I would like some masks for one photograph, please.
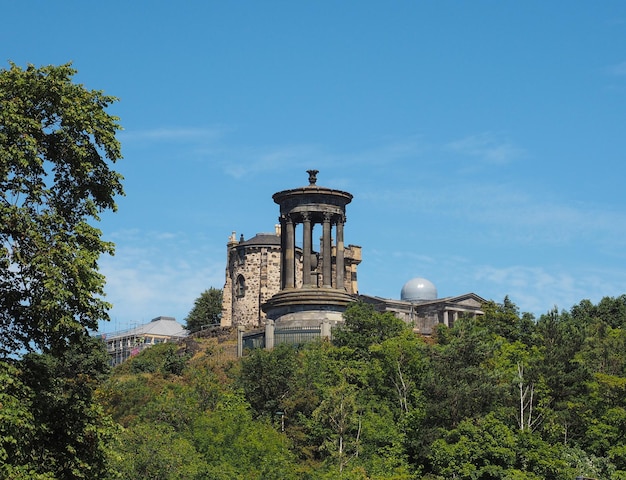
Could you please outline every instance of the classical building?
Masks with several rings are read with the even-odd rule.
[[[444,324],[451,327],[460,316],[467,315],[475,316],[484,314],[481,309],[486,300],[473,293],[468,293],[458,296],[438,298],[436,286],[427,279],[418,277],[407,281],[401,290],[400,300],[390,299],[367,295],[360,295],[359,300],[373,305],[375,309],[382,312],[387,311],[411,325],[416,332],[425,335],[431,335],[436,324]]]
[[[296,332],[304,331],[313,336],[329,336],[331,327],[342,320],[342,314],[349,303],[359,300],[373,305],[379,311],[390,311],[413,327],[415,331],[425,335],[431,334],[435,325],[441,323],[451,326],[460,315],[482,315],[481,306],[485,300],[473,293],[453,297],[437,298],[437,290],[431,282],[423,278],[412,279],[403,286],[399,300],[359,294],[357,279],[357,267],[361,260],[361,246],[344,244],[344,228],[346,221],[346,207],[353,199],[350,193],[317,185],[317,170],[309,170],[309,185],[275,193],[272,198],[279,207],[279,222],[272,233],[260,233],[246,240],[242,234],[238,240],[234,231],[227,244],[226,276],[223,294],[222,326],[237,326],[241,332],[248,330],[248,334],[240,334],[240,350],[246,346],[274,346],[276,338],[305,338]],[[313,244],[317,232],[321,233],[319,245]]]

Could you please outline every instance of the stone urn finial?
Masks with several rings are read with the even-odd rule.
[[[312,186],[316,184],[317,178],[317,174],[320,172],[317,170],[307,170],[307,172],[309,175],[309,184]]]

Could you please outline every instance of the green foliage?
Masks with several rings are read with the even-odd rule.
[[[0,360],[6,360],[15,366],[2,368],[3,384],[0,412],[2,419],[0,456],[4,457],[0,471],[7,478],[105,478],[109,473],[106,445],[115,434],[116,428],[94,400],[93,391],[108,373],[108,357],[100,341],[87,337],[87,329],[96,329],[99,320],[106,320],[108,305],[103,299],[104,276],[99,273],[97,261],[101,253],[113,253],[113,244],[101,240],[101,232],[89,222],[98,221],[102,211],[115,210],[114,196],[123,194],[120,175],[110,168],[121,156],[119,143],[115,137],[120,125],[104,110],[116,99],[72,82],[75,72],[70,65],[20,68],[12,63],[8,70],[0,70],[0,331]]]
[[[296,364],[296,351],[294,347],[286,344],[281,344],[271,351],[256,349],[243,359],[241,367],[241,382],[247,399],[258,414],[271,418],[279,411],[284,411],[285,407],[283,401],[289,392],[290,382],[295,372]]]
[[[444,478],[505,478],[506,471],[515,467],[516,457],[515,447],[516,443],[516,436],[506,425],[490,415],[476,420],[467,419],[462,421],[456,428],[446,432],[443,438],[434,441],[429,456],[433,473]],[[541,477],[528,477],[538,479]]]
[[[176,344],[171,342],[164,342],[166,343],[157,344],[143,350],[137,355],[129,359],[118,367],[119,372],[146,373],[159,373],[163,375],[181,375],[190,357],[191,356]]]
[[[397,412],[396,419],[422,407],[423,399],[420,389],[420,379],[424,377],[427,371],[427,348],[424,341],[407,329],[406,329],[397,336],[388,338],[380,344],[370,346],[372,358],[370,366],[371,375],[369,381],[369,385],[376,389],[377,394],[384,398],[395,407],[392,411]]]
[[[197,452],[193,444],[167,425],[142,423],[125,430],[119,438],[114,459],[114,466],[124,479],[181,480],[206,479],[207,464],[202,455]]]
[[[192,309],[186,318],[186,329],[191,332],[195,332],[200,330],[204,327],[211,325],[219,325],[222,312],[222,298],[223,294],[222,290],[211,287],[203,292],[195,301]]]
[[[212,356],[213,348],[207,348],[206,356],[189,361],[194,368],[188,366],[177,376],[162,370],[168,365],[167,358],[178,350],[175,345],[162,344],[148,349],[130,361],[141,360],[139,369],[128,363],[119,368],[100,390],[100,398],[113,417],[127,427],[111,455],[113,464],[122,474],[122,478],[147,478],[276,479],[300,478],[297,473],[298,469],[285,438],[269,422],[253,419],[249,405],[237,391],[228,371],[236,366]]]
[[[499,372],[491,368],[496,350],[502,340],[492,334],[473,320],[474,319],[458,319],[448,333],[447,343],[433,345],[429,352],[429,371],[423,378],[422,387],[431,407],[427,413],[428,421],[432,426],[457,425],[464,419],[487,414],[492,408],[501,406],[505,392],[500,381]]]
[[[104,406],[107,413],[117,422],[123,426],[127,427],[137,422],[148,404],[153,401],[159,391],[167,387],[168,382],[162,377],[155,378],[147,375],[129,375],[119,376],[115,375],[97,390],[99,400]]]
[[[623,329],[605,319],[596,305],[583,302],[568,312],[551,311],[536,323],[507,301],[485,307],[489,318],[460,318],[452,327],[438,326],[435,337],[425,340],[392,319],[358,303],[348,315],[347,327],[338,328],[336,342],[314,342],[295,348],[283,344],[271,351],[255,350],[239,361],[219,361],[214,345],[188,361],[177,376],[165,371],[168,346],[117,369],[100,394],[109,411],[126,426],[132,448],[117,447],[119,459],[136,451],[143,463],[123,475],[140,479],[156,461],[144,452],[160,452],[168,442],[178,454],[172,465],[189,465],[188,478],[242,479],[253,478],[444,480],[449,478],[541,480],[570,480],[578,476],[616,480],[626,477],[626,380]],[[613,317],[619,314],[619,301],[600,302]],[[155,425],[156,437],[143,429]],[[156,457],[169,458],[167,451]]]
[[[491,332],[503,337],[511,342],[518,341],[528,344],[534,343],[536,340],[534,332],[535,325],[533,316],[529,314],[524,314],[520,316],[518,307],[506,296],[502,303],[496,303],[492,301],[486,302],[482,307],[485,314],[477,319],[477,323],[488,328]]]
[[[0,327],[3,333],[0,337],[0,358],[10,356],[25,349],[63,350],[69,340],[81,335],[85,327],[96,330],[99,320],[107,319],[108,304],[102,300],[104,277],[98,272],[97,261],[100,254],[113,252],[112,244],[101,240],[101,232],[89,224],[88,220],[97,220],[101,211],[115,209],[114,196],[122,193],[121,176],[109,167],[121,157],[120,146],[114,135],[119,128],[116,118],[104,111],[116,99],[72,82],[75,71],[68,65],[37,68],[31,65],[23,70],[12,63],[9,70],[0,70]]]
[[[282,479],[286,480],[299,478],[293,456],[284,437],[264,420],[254,421],[248,405],[242,397],[237,394],[225,396],[211,413],[199,416],[193,426],[194,436],[198,451],[202,453],[209,463],[207,478],[212,478],[217,480]]]
[[[379,344],[389,338],[392,338],[408,328],[406,324],[389,312],[382,313],[375,311],[372,305],[358,302],[349,305],[344,314],[344,323],[333,330],[333,343],[339,347],[347,347],[356,351],[361,355],[367,357],[370,345]]]
[[[34,419],[30,407],[32,392],[22,383],[20,370],[7,363],[0,361],[0,478],[27,478],[18,476],[31,469],[27,466],[32,459],[29,451],[30,443],[35,431]]]
[[[17,363],[19,369],[3,369],[4,385],[2,394],[4,398],[0,410],[3,421],[0,455],[4,454],[4,468],[8,478],[32,478],[49,478],[70,479],[103,478],[109,475],[107,445],[115,436],[117,429],[94,400],[94,390],[108,370],[107,355],[103,345],[99,340],[84,336],[78,344],[73,344],[60,356],[30,353]]]
[[[602,373],[596,373],[593,381],[589,383],[590,393],[584,414],[586,429],[583,445],[592,453],[599,455],[606,455],[618,469],[626,471],[626,458],[624,454],[626,450],[626,377],[615,376]]]

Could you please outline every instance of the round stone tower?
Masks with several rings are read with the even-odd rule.
[[[346,268],[346,248],[344,244],[344,225],[346,221],[345,207],[354,198],[348,192],[316,186],[318,170],[308,170],[309,178],[309,186],[281,191],[274,194],[272,200],[280,206],[281,248],[280,290],[261,306],[268,319],[274,320],[278,324],[297,326],[309,326],[316,325],[325,320],[334,323],[342,320],[342,314],[348,304],[356,299],[347,289],[345,275],[351,270]],[[302,270],[296,268],[296,238],[298,230],[302,232]],[[318,254],[313,249],[313,234],[316,225],[321,226],[322,233]],[[295,277],[301,271],[302,279]]]

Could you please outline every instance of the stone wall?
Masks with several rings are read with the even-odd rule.
[[[227,263],[223,295],[222,326],[240,326],[253,327],[262,326],[265,321],[265,314],[259,307],[280,290],[280,245],[267,242],[264,246],[261,241],[268,239],[269,235],[258,235],[247,242],[242,239],[238,242],[231,238],[227,246]],[[296,261],[296,269],[301,279],[302,264],[301,253],[297,252]],[[258,244],[253,241],[257,238],[261,240]]]

